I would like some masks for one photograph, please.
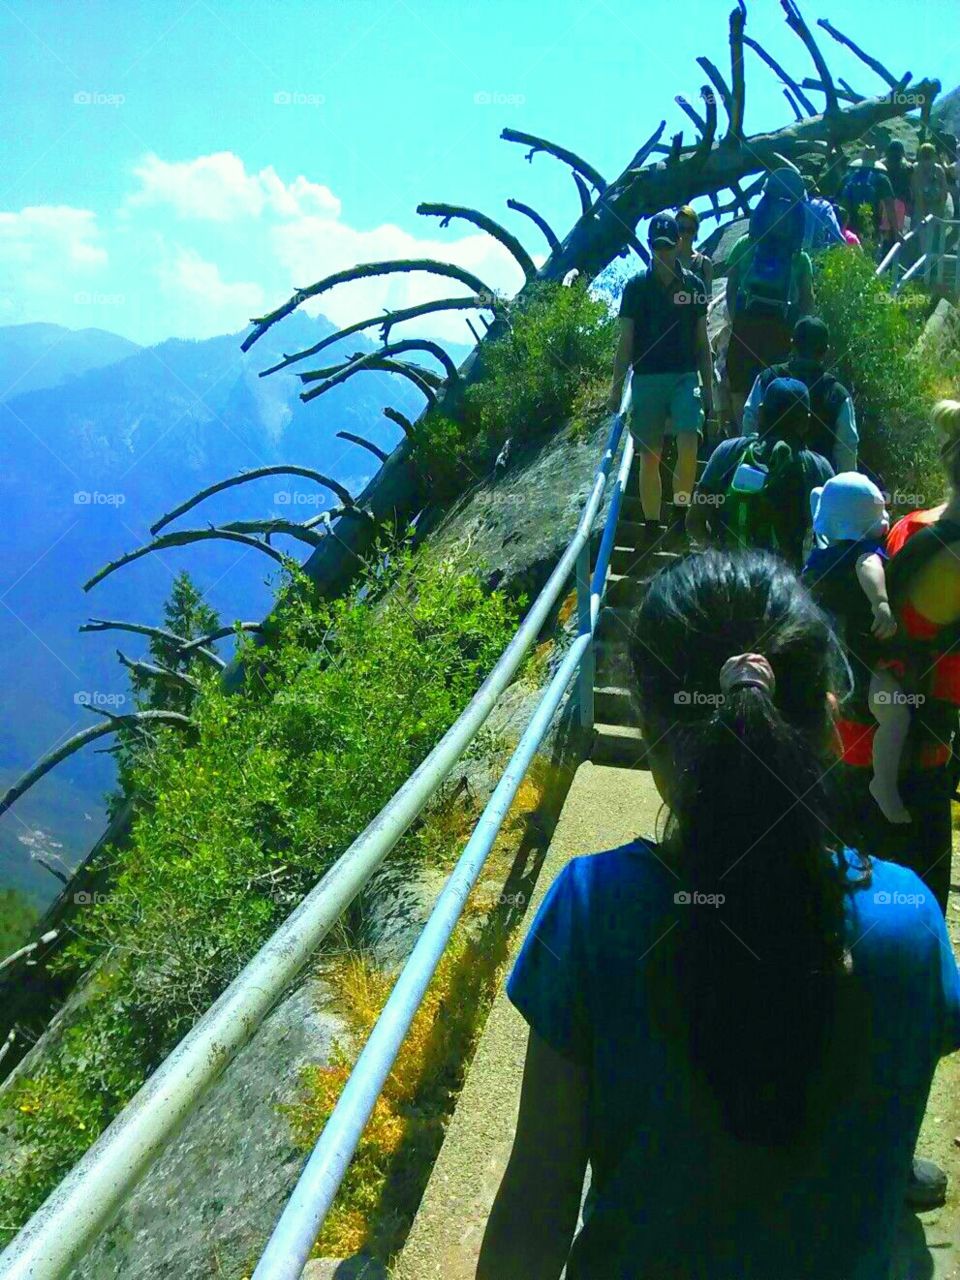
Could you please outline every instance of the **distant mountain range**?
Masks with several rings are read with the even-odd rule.
[[[5,711],[0,724],[0,789],[5,788],[52,746],[94,721],[80,704],[84,695],[122,700],[130,691],[114,650],[142,657],[147,643],[128,633],[77,633],[89,616],[156,623],[176,572],[186,567],[224,620],[261,618],[271,606],[275,565],[259,552],[229,543],[207,543],[146,556],[84,595],[80,586],[96,569],[150,539],[149,524],[201,488],[241,470],[287,462],[317,468],[358,492],[380,463],[368,450],[337,438],[337,431],[350,430],[389,451],[401,433],[381,412],[389,404],[416,418],[424,399],[405,379],[382,373],[360,374],[307,406],[298,401],[301,385],[291,370],[260,379],[257,372],[335,332],[328,320],[295,312],[268,332],[246,355],[240,351],[241,333],[201,341],[169,340],[147,349],[102,330],[69,331],[50,324],[0,328],[0,369],[11,394],[0,400],[0,683]],[[53,895],[57,882],[32,859],[34,853],[73,862],[102,830],[104,793],[113,781],[113,759],[90,749],[63,763],[0,821],[0,887],[14,886],[41,900]],[[334,495],[305,479],[273,477],[230,490],[184,516],[172,527],[193,528],[223,520],[277,516],[304,518],[337,503]],[[354,351],[373,349],[375,343],[355,335],[300,366],[331,365]],[[275,544],[304,558],[304,545],[282,538]],[[449,344],[458,363],[467,349]]]
[[[70,330],[56,324],[31,323],[13,326],[0,326],[0,401],[37,389],[52,387],[89,370],[112,364],[142,349],[138,344],[120,336],[98,328]]]

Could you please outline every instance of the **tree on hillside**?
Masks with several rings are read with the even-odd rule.
[[[163,610],[163,624],[150,635],[148,647],[149,661],[132,661],[118,651],[121,660],[128,669],[136,711],[164,710],[189,715],[196,693],[194,669],[204,667],[209,661],[205,654],[215,654],[215,642],[208,642],[202,654],[197,648],[185,649],[185,644],[213,634],[220,629],[219,615],[207,602],[187,571],[181,571],[177,576]],[[129,795],[129,781],[134,764],[145,750],[149,750],[151,739],[137,728],[122,728],[110,750],[117,760],[118,788],[107,796],[108,813],[112,816]]]

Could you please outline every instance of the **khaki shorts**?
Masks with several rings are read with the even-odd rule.
[[[634,374],[631,383],[629,428],[636,443],[652,448],[659,445],[664,436],[699,432],[703,423],[703,411],[699,378],[697,372],[675,373]]]

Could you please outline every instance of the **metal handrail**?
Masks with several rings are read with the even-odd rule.
[[[960,222],[956,219],[946,219],[929,214],[900,241],[893,245],[877,267],[875,274],[879,277],[889,273],[891,278],[890,291],[894,296],[907,284],[922,275],[928,288],[936,271],[938,283],[943,283],[944,274],[943,267],[951,256],[946,253],[947,233],[950,228],[956,229],[960,241]],[[905,249],[914,239],[919,239],[923,248],[922,254],[905,271],[901,270],[901,258]],[[954,259],[954,289],[960,292],[960,252]]]
[[[592,696],[592,667],[583,661],[590,656],[623,497],[634,452],[633,438],[628,433],[588,594],[577,591],[585,606],[578,633],[541,698],[509,762],[442,891],[375,1024],[258,1263],[251,1280],[298,1280],[395,1060],[470,893],[481,872],[512,801],[577,669],[589,671]],[[578,569],[589,554],[589,542],[582,549]]]
[[[614,415],[593,486],[569,545],[492,671],[454,724],[401,787],[138,1091],[0,1255],[0,1280],[63,1280],[75,1261],[112,1217],[211,1084],[255,1031],[285,989],[305,967],[316,948],[436,792],[489,715],[519,667],[588,545],[623,429],[623,415]]]

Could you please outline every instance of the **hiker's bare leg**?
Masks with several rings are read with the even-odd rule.
[[[645,519],[659,522],[661,514],[662,488],[660,469],[662,446],[662,440],[655,450],[645,445],[639,445],[639,483],[641,503]]]
[[[909,812],[904,805],[898,789],[899,766],[910,723],[910,709],[903,697],[899,681],[888,671],[879,671],[872,675],[869,690],[869,707],[877,723],[873,741],[873,778],[868,788],[888,822],[900,824],[912,821]]]
[[[696,477],[697,454],[699,441],[698,432],[680,432],[676,437],[677,457],[673,477],[673,501],[676,508],[688,508]]]

